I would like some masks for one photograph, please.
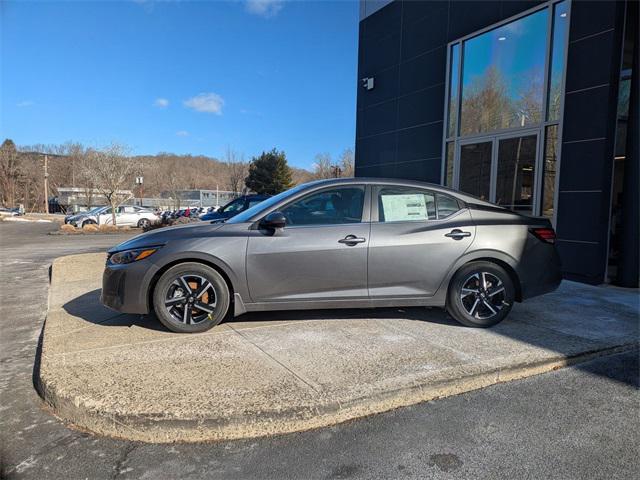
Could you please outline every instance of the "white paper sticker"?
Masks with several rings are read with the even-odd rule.
[[[428,220],[426,203],[424,194],[384,195],[381,196],[385,222],[395,221]]]

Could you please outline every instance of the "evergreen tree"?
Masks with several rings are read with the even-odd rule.
[[[245,183],[248,188],[259,194],[267,194],[274,195],[288,189],[292,186],[292,173],[287,163],[286,157],[284,152],[278,152],[275,148],[269,152],[264,152],[258,157],[253,158],[249,167],[249,173]]]

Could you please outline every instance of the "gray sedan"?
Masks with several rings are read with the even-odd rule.
[[[455,319],[469,327],[489,327],[505,318],[515,302],[555,290],[561,281],[559,258],[554,245],[555,234],[548,219],[524,216],[453,190],[426,183],[397,180],[356,178],[319,181],[300,185],[252,207],[222,224],[205,222],[156,230],[136,237],[110,249],[103,278],[102,303],[118,311],[137,314],[154,313],[165,326],[175,332],[202,332],[221,322],[228,315],[237,316],[249,311],[296,309],[353,308],[404,306],[444,306]]]

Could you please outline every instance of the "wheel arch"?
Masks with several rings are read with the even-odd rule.
[[[205,257],[197,255],[187,255],[187,256],[174,259],[166,263],[155,272],[149,283],[147,290],[147,295],[146,299],[148,311],[152,311],[154,291],[159,279],[167,270],[176,265],[184,263],[199,263],[208,266],[213,269],[222,276],[229,290],[230,302],[233,306],[234,298],[234,294],[238,291],[235,287],[230,274],[225,267],[222,266],[222,262],[217,262],[213,257]]]
[[[488,250],[483,250],[470,253],[462,257],[454,264],[442,285],[440,291],[445,301],[448,296],[448,291],[455,274],[462,268],[471,262],[482,261],[493,263],[505,269],[513,282],[515,290],[515,300],[522,303],[522,284],[516,269],[517,261],[513,258],[503,252]]]

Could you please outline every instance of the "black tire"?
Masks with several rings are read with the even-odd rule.
[[[93,220],[89,219],[90,220],[86,220],[81,224],[80,228],[82,228],[86,225],[90,225],[95,224],[97,223]]]
[[[452,317],[460,323],[469,327],[490,327],[500,322],[509,314],[515,299],[515,287],[509,274],[499,265],[485,261],[475,261],[462,266],[451,280],[447,294],[447,310]]]
[[[204,264],[192,262],[186,262],[171,267],[161,276],[156,285],[153,294],[153,305],[156,315],[162,324],[170,330],[179,333],[197,333],[206,331],[217,325],[224,319],[228,312],[230,304],[230,294],[229,289],[223,277],[214,269]],[[203,286],[207,288],[198,299],[193,299]],[[210,311],[202,310],[206,306]],[[189,292],[186,288],[185,282],[189,287]],[[186,305],[192,305],[187,310]],[[204,282],[209,282],[210,287]]]
[[[149,227],[151,224],[150,220],[146,218],[143,218],[139,220],[137,224],[138,228],[144,229]]]

